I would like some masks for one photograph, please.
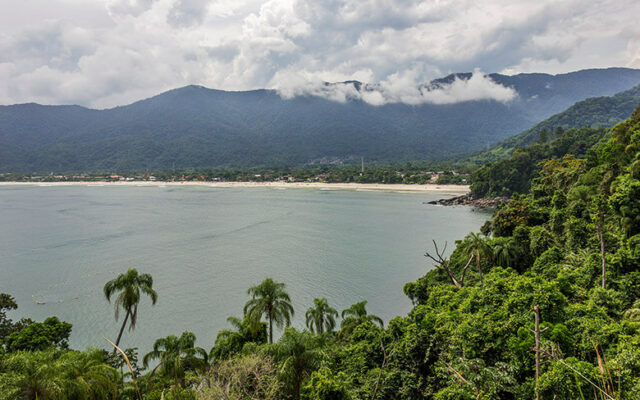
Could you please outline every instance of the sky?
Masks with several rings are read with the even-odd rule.
[[[495,83],[484,74],[495,72],[510,74],[531,72],[562,73],[588,68],[625,67],[640,68],[640,1],[634,0],[205,0],[0,0],[0,104],[35,102],[46,104],[77,104],[94,108],[108,108],[133,102],[173,88],[194,84],[222,90],[276,89],[284,97],[311,94],[342,102],[354,97],[375,105],[391,102],[418,103],[445,103],[486,98],[507,102],[518,94]],[[474,72],[473,78],[432,90],[421,89],[419,85],[454,72]],[[339,82],[353,79],[374,85],[359,93],[348,85],[323,86],[321,82]]]

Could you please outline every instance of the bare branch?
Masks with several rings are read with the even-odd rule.
[[[469,258],[467,263],[463,269],[462,275],[460,280],[461,286],[464,286],[464,282],[466,273],[471,264],[472,261],[474,257],[473,253]]]
[[[382,339],[380,339],[380,344],[383,354],[383,358],[379,372],[374,390],[371,398],[372,400],[376,397],[378,390],[383,370],[385,368],[387,361],[388,357],[389,357],[393,354],[395,350],[395,346],[393,346],[390,353],[387,353],[387,352],[382,341]]]
[[[101,335],[107,342],[113,346],[116,350],[120,352],[127,365],[128,366],[131,373],[132,379],[132,381],[135,387],[138,399],[143,400],[142,399],[136,380],[134,370],[133,370],[128,358],[124,351],[111,341],[105,337],[106,336]]]
[[[434,241],[436,240],[432,240],[437,255],[441,258],[440,255],[440,253],[438,249],[437,243]],[[445,244],[446,246],[446,241]]]
[[[473,254],[469,259],[463,270],[462,275],[460,281],[456,278],[450,267],[451,259],[445,259],[443,255],[446,251],[447,245],[446,241],[442,253],[439,249],[435,240],[432,240],[435,250],[436,255],[435,257],[427,251],[425,254],[425,257],[430,258],[434,263],[435,267],[446,272],[451,282],[458,288],[464,287],[464,278],[473,258]]]
[[[440,264],[444,263],[445,261],[446,260],[438,259],[437,259],[427,252],[426,252],[424,256],[429,258],[434,261],[436,267],[440,268]]]

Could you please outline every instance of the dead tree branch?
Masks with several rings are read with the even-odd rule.
[[[451,260],[443,258],[446,251],[447,243],[446,241],[442,253],[438,248],[437,243],[433,240],[435,251],[435,256],[426,251],[425,256],[433,261],[435,267],[446,272],[450,280],[457,288],[461,288],[464,286],[464,282],[467,271],[469,268],[473,259],[474,255],[472,254],[463,269],[460,279],[456,278],[455,274],[453,272],[450,267]]]

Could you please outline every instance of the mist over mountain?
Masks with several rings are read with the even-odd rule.
[[[202,168],[220,166],[274,166],[327,162],[353,162],[363,157],[369,161],[431,160],[484,148],[522,131],[586,98],[612,95],[640,84],[640,69],[610,68],[555,75],[542,74],[488,75],[486,81],[472,87],[474,74],[457,74],[433,81],[421,88],[389,88],[352,82],[329,84],[284,95],[276,90],[261,90],[230,92],[191,86],[176,89],[129,105],[103,110],[93,110],[78,106],[47,106],[35,104],[0,106],[0,172],[54,172],[188,168]],[[479,95],[468,91],[481,90]]]

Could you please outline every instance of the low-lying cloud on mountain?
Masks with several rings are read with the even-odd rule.
[[[402,74],[394,74],[378,85],[368,84],[361,85],[356,82],[346,82],[329,84],[316,80],[283,82],[277,90],[281,97],[288,99],[298,96],[311,95],[343,103],[349,100],[360,100],[372,105],[379,106],[391,103],[402,103],[412,105],[427,104],[452,104],[460,102],[480,100],[494,100],[504,103],[509,102],[518,96],[515,89],[498,84],[485,74],[477,70],[467,79],[456,76],[451,83],[421,85],[416,81],[417,75],[412,71]]]
[[[640,68],[640,26],[636,22],[640,7],[637,0],[482,0],[203,0],[28,0],[0,2],[0,105],[35,101],[46,104],[74,104],[102,108],[125,104],[166,90],[191,84],[226,90],[274,88],[284,93],[312,93],[339,100],[359,95],[370,104],[405,102],[409,104],[432,103],[439,104],[481,98],[509,101],[513,94],[478,77],[435,90],[416,89],[419,85],[454,72],[478,70],[511,74],[522,72],[562,73],[579,69],[615,66]],[[340,82],[352,80],[377,84],[376,89],[354,94],[349,87],[324,88],[321,82]]]
[[[103,110],[94,110],[76,106],[44,106],[30,103],[0,107],[0,172],[34,172],[103,171],[208,168],[213,167],[290,166],[329,161],[353,162],[363,157],[369,162],[401,162],[419,160],[434,160],[457,153],[482,149],[525,129],[585,98],[610,95],[636,87],[640,82],[640,69],[611,68],[577,71],[569,74],[551,75],[544,74],[486,75],[479,71],[446,76],[432,81],[426,86],[417,85],[415,75],[397,74],[377,85],[368,85],[357,82],[332,83],[296,81],[286,93],[273,90],[222,91],[194,85],[171,90],[129,105]],[[627,117],[629,103],[636,107],[635,98],[626,95],[626,100],[612,102],[618,112],[604,118],[590,119],[593,123],[609,125]]]

